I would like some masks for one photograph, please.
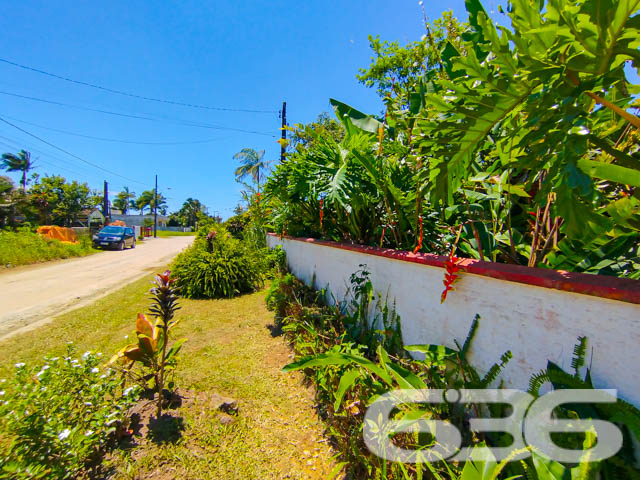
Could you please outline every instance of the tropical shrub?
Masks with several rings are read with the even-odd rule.
[[[164,399],[163,392],[168,374],[175,369],[178,354],[185,339],[175,340],[169,349],[170,334],[180,321],[173,317],[179,308],[177,292],[174,286],[175,278],[170,278],[171,271],[167,270],[163,273],[157,275],[154,282],[155,286],[150,290],[152,302],[150,309],[150,315],[156,318],[153,322],[143,314],[139,312],[136,323],[136,333],[137,343],[125,346],[111,359],[110,363],[120,360],[125,363],[124,373],[142,382],[143,387],[148,385],[148,379],[153,381],[152,388],[155,392],[157,405],[156,418],[160,418]],[[136,361],[144,367],[142,375],[136,375],[132,369]]]
[[[265,264],[260,252],[249,248],[241,242],[233,238],[223,227],[219,225],[210,230],[200,229],[196,240],[192,246],[177,256],[172,268],[173,275],[177,278],[177,286],[182,296],[188,298],[230,298],[237,295],[254,291],[263,285]]]
[[[578,465],[567,465],[548,459],[534,450],[526,460],[516,462],[509,458],[499,462],[489,459],[483,462],[469,461],[463,464],[441,462],[406,465],[386,461],[370,453],[362,439],[364,415],[369,404],[380,395],[394,389],[480,389],[501,386],[500,374],[513,356],[509,350],[490,368],[481,375],[470,362],[468,356],[480,319],[477,315],[464,342],[454,341],[455,348],[439,345],[403,345],[383,340],[389,335],[365,335],[353,325],[367,307],[362,304],[362,295],[372,291],[365,268],[361,267],[351,278],[351,289],[360,293],[332,306],[327,304],[325,292],[315,292],[290,274],[274,282],[267,298],[267,305],[276,311],[283,330],[294,348],[295,359],[284,371],[302,370],[315,385],[318,407],[338,452],[338,466],[355,478],[413,479],[426,478],[471,480],[482,479],[531,478],[548,479],[557,478],[596,479],[637,478],[639,474],[633,440],[640,440],[640,411],[621,400],[614,404],[590,405],[564,405],[553,413],[559,418],[584,418],[603,419],[616,423],[624,433],[624,448],[614,456],[599,462],[588,462],[588,458]],[[462,434],[463,444],[474,447],[510,445],[512,441],[510,434],[495,432],[470,432],[467,427],[470,417],[503,417],[508,415],[504,405],[493,405],[444,403],[440,404],[406,404],[398,406],[394,419],[434,418],[451,422]],[[566,373],[550,361],[547,369],[532,377],[530,393],[537,397],[542,383],[550,382],[554,388],[593,388],[588,369],[583,380],[580,373],[585,364],[586,339],[581,338],[574,352],[573,373]],[[394,436],[394,444],[417,451],[434,446],[435,438],[408,431]],[[553,438],[561,447],[579,450],[593,447],[593,439],[588,435],[572,433]],[[424,354],[424,360],[415,360],[405,354],[409,351]],[[378,306],[370,311],[370,319],[381,315],[382,309]],[[361,339],[353,338],[354,331]]]
[[[46,358],[42,365],[31,367],[22,363],[16,364],[15,376],[0,383],[0,442],[2,449],[0,456],[0,478],[12,479],[51,478],[74,478],[99,458],[126,420],[128,410],[136,400],[140,389],[133,387],[122,391],[120,377],[115,370],[100,367],[101,359],[99,354],[88,352],[75,359],[75,349],[69,345],[64,357]]]
[[[361,72],[360,80],[383,94],[385,114],[379,117],[362,113],[341,102],[330,100],[343,127],[344,137],[300,125],[296,130],[312,141],[297,144],[264,185],[270,204],[270,222],[275,232],[408,250],[463,255],[477,259],[640,279],[640,252],[638,248],[640,201],[640,150],[638,142],[639,118],[631,112],[640,105],[634,99],[638,86],[629,81],[629,68],[638,71],[639,3],[608,1],[603,4],[575,0],[513,1],[507,13],[511,26],[496,26],[478,0],[466,1],[470,23],[462,25],[448,14],[434,25],[428,25],[426,38],[404,47],[370,38],[376,56],[370,68]],[[450,250],[460,231],[457,251]]]

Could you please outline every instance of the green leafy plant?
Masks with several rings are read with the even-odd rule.
[[[122,380],[115,370],[99,366],[101,362],[100,354],[88,352],[75,359],[75,349],[70,344],[64,357],[45,358],[43,365],[31,367],[21,363],[16,364],[15,375],[0,383],[0,442],[3,446],[0,456],[0,478],[13,479],[50,478],[74,478],[98,460],[127,420],[127,412],[137,399],[141,389],[135,386],[122,391]]]
[[[252,249],[238,240],[231,237],[229,233],[220,225],[211,230],[203,229],[199,230],[198,237],[192,246],[177,256],[172,269],[182,296],[189,298],[229,298],[244,293],[252,292],[262,286],[266,268],[263,252]]]
[[[446,254],[460,231],[459,250],[468,257],[483,260],[640,279],[640,252],[638,248],[640,201],[640,160],[637,88],[629,74],[629,67],[638,69],[639,4],[634,1],[595,3],[575,0],[513,1],[506,13],[511,26],[497,26],[478,0],[467,1],[468,24],[459,23],[448,13],[429,26],[423,39],[404,46],[369,38],[375,57],[358,78],[369,87],[377,87],[384,101],[384,116],[369,115],[339,101],[330,100],[343,129],[341,135],[309,125],[295,128],[307,141],[298,143],[267,180],[265,190],[270,202],[270,220],[275,232],[408,250]]]
[[[137,361],[144,367],[144,373],[140,378],[146,381],[150,375],[153,380],[153,389],[156,393],[157,410],[156,417],[161,418],[166,376],[176,365],[177,355],[186,339],[176,340],[169,349],[170,334],[180,322],[175,317],[175,313],[179,308],[177,291],[174,285],[176,279],[171,277],[171,272],[168,270],[156,276],[155,285],[151,290],[152,298],[152,304],[150,308],[150,315],[156,320],[152,321],[143,314],[139,313],[136,323],[136,331],[137,343],[125,346],[112,358],[111,363],[121,360],[127,364],[123,372],[133,376],[132,368]]]

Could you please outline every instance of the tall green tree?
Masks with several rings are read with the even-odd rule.
[[[240,166],[235,171],[236,181],[241,182],[249,176],[257,186],[257,191],[260,192],[260,184],[265,175],[265,171],[268,164],[264,159],[264,150],[257,151],[250,148],[244,148],[233,156],[233,158],[240,161]]]
[[[99,197],[92,193],[87,184],[75,181],[67,182],[63,176],[46,176],[40,179],[38,183],[32,186],[30,190],[30,198],[32,204],[38,212],[38,220],[40,224],[72,225],[83,210],[95,207],[99,202]]]
[[[113,205],[116,209],[121,210],[122,214],[126,214],[130,208],[136,208],[135,200],[136,196],[135,192],[130,191],[128,187],[125,186],[121,192],[119,192],[113,202]]]
[[[187,198],[180,209],[176,214],[176,216],[181,225],[188,227],[195,227],[199,217],[199,214],[203,214],[206,213],[206,208],[199,200],[191,198]]]
[[[136,207],[140,212],[142,216],[144,214],[144,210],[148,207],[149,209],[149,213],[153,213],[155,206],[155,194],[154,190],[144,190],[140,195],[135,202]],[[166,197],[162,193],[158,193],[158,214],[166,215],[168,206]]]
[[[2,154],[2,167],[9,172],[22,172],[21,184],[24,192],[26,192],[27,178],[28,172],[34,168],[34,163],[31,159],[31,153],[24,150],[21,150],[18,154],[6,153]]]
[[[168,206],[166,197],[161,193],[158,193],[157,198],[158,205],[157,206],[158,213],[162,215],[166,215],[167,213]],[[155,207],[155,195],[151,200],[150,204],[151,212],[153,212]]]
[[[154,190],[144,190],[138,197],[135,201],[135,207],[139,210],[141,215],[143,215],[145,210],[148,207],[151,211],[151,204],[153,200],[154,196]]]

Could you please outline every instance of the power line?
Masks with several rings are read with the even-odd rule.
[[[0,142],[10,148],[18,150],[21,149],[26,149],[32,152],[35,152],[45,156],[47,158],[54,159],[61,162],[65,165],[69,165],[75,168],[86,169],[88,170],[82,173],[73,170],[73,173],[83,176],[96,176],[97,179],[99,174],[101,178],[103,176],[94,171],[83,165],[74,163],[68,159],[64,159],[48,152],[34,147],[25,140],[8,137],[0,135],[1,138],[11,143]],[[36,162],[41,161],[40,156],[36,157]],[[67,167],[60,167],[65,169],[72,171]]]
[[[88,174],[75,171],[63,166],[59,165],[47,160],[43,160],[43,159],[39,157],[35,159],[39,163],[43,163],[50,166],[57,168],[55,169],[60,169],[78,176],[78,177],[82,179],[87,177]],[[5,142],[0,141],[0,145],[4,145],[10,148],[16,148],[15,146]],[[30,148],[28,149],[36,151],[36,149]],[[51,156],[48,153],[47,156]],[[102,182],[102,180],[99,181]],[[6,137],[1,137],[4,138]],[[54,158],[56,157],[51,157]]]
[[[117,116],[135,119],[151,121],[167,121],[171,123],[179,125],[220,130],[224,130],[261,135],[276,138],[273,134],[256,131],[233,128],[234,127],[226,127],[213,124],[208,124],[190,121],[165,119],[160,119],[146,116],[117,112],[70,104],[36,97],[22,95],[4,91],[0,91],[0,94],[6,95],[29,100],[88,111]]]
[[[32,67],[20,64],[4,59],[0,58],[0,62],[2,62],[13,66],[72,83],[100,90],[111,93],[134,98],[161,103],[188,107],[208,110],[225,111],[249,113],[278,113],[274,110],[242,109],[238,108],[214,107],[210,106],[186,103],[182,102],[139,95],[94,84],[73,79],[55,74]]]
[[[86,135],[48,127],[19,119],[5,114],[4,116],[15,121],[39,128],[69,135],[85,138],[109,142],[142,145],[185,145],[209,143],[219,140],[228,138],[230,137],[218,137],[210,139],[194,141],[174,142],[143,142],[109,138]]]
[[[87,164],[111,174],[129,181],[137,183],[144,186],[148,186],[148,184],[129,178],[104,168],[98,165],[84,159],[41,138],[36,135],[29,132],[16,125],[1,117],[0,116],[0,121],[1,121],[30,136],[62,152]]]

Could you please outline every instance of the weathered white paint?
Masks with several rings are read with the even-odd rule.
[[[592,377],[596,388],[616,388],[620,397],[640,406],[640,305],[464,273],[444,304],[440,303],[444,269],[306,242],[269,236],[267,240],[270,247],[280,244],[285,249],[290,270],[299,278],[309,283],[315,278],[316,288],[328,287],[337,300],[344,297],[351,274],[362,264],[366,264],[376,291],[396,301],[397,313],[401,316],[402,333],[405,344],[433,343],[454,346],[453,340],[464,341],[475,314],[481,315],[480,325],[472,346],[471,362],[481,371],[488,369],[508,349],[514,354],[501,378],[512,388],[527,389],[530,376],[546,367],[547,360],[551,360],[569,371],[574,346],[579,336],[586,336],[589,341],[588,363],[592,365]]]

